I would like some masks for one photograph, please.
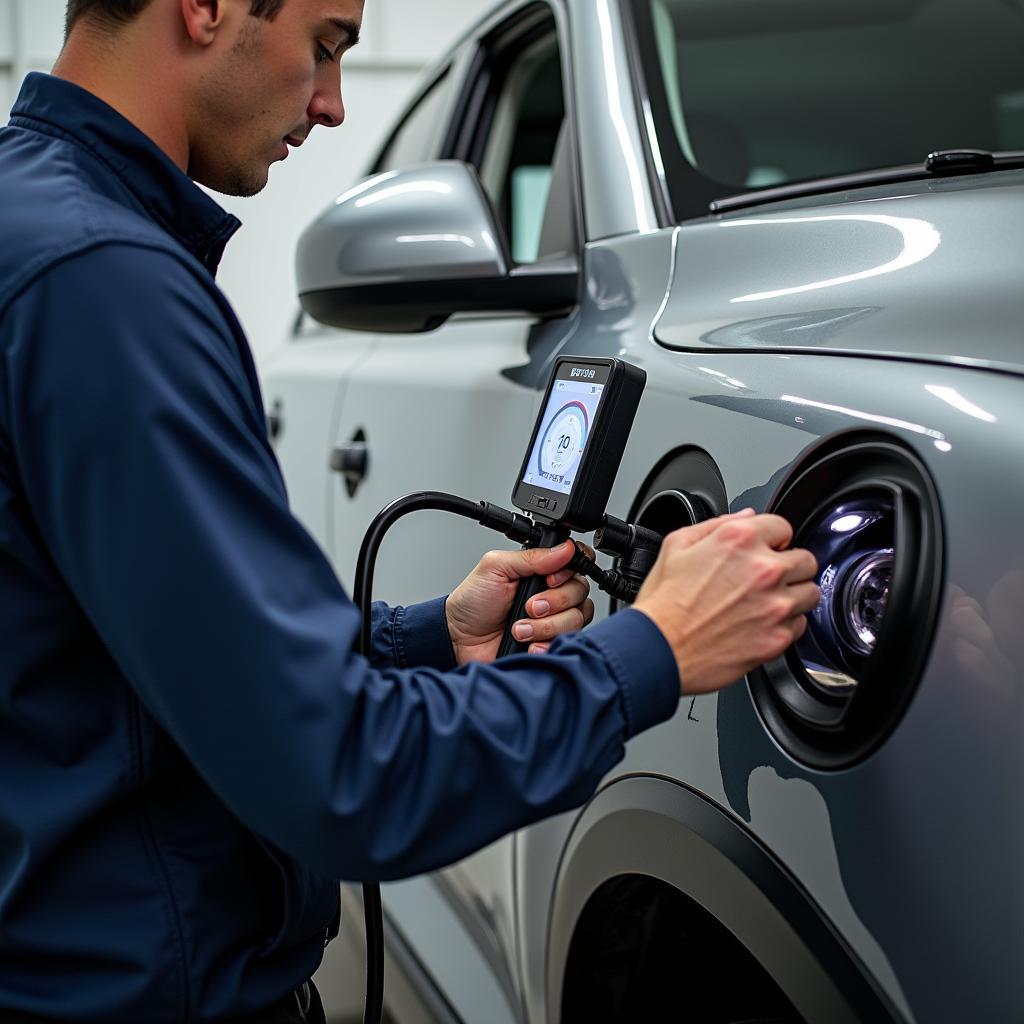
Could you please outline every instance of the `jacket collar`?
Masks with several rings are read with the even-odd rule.
[[[43,73],[30,73],[25,81],[11,115],[11,124],[62,136],[88,149],[116,175],[158,225],[174,237],[214,275],[228,240],[242,224],[198,187],[154,142],[105,102],[75,84]]]

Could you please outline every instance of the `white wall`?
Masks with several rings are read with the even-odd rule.
[[[314,131],[303,148],[272,169],[269,187],[255,199],[217,198],[245,224],[228,249],[218,279],[240,315],[258,360],[285,341],[298,308],[295,296],[293,268],[295,242],[307,223],[353,182],[367,162],[425,66],[433,62],[463,29],[493,5],[492,0],[366,0],[363,42],[345,58],[343,80],[348,119],[341,129]],[[0,111],[9,111],[22,77],[28,70],[48,70],[60,49],[63,35],[64,0],[0,0]]]
[[[0,110],[7,112],[16,97],[22,76],[30,70],[48,70],[60,48],[63,34],[63,19],[64,5],[62,0],[0,0]]]

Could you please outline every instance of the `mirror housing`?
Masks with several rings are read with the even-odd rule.
[[[572,257],[513,267],[490,204],[472,166],[456,161],[442,161],[374,176],[343,194],[299,238],[296,260],[296,274],[301,307],[319,322],[344,329],[398,333],[433,331],[456,313],[508,312],[547,317],[568,312],[577,304],[580,269]]]

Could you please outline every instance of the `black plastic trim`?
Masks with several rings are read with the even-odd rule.
[[[886,740],[906,710],[920,681],[937,626],[944,568],[942,514],[937,492],[924,464],[911,450],[886,435],[855,433],[834,438],[805,457],[783,483],[767,508],[791,521],[798,544],[802,529],[851,496],[888,495],[895,509],[894,568],[888,604],[875,649],[859,673],[860,681],[852,696],[841,700],[825,697],[809,679],[794,648],[747,676],[754,705],[773,738],[795,759],[821,771],[845,768],[866,758]]]
[[[645,479],[629,512],[629,522],[635,522],[648,501],[660,492],[673,490],[685,492],[700,499],[709,508],[712,517],[728,513],[728,498],[723,478],[713,458],[704,450],[691,444],[673,449],[661,458]]]
[[[476,127],[483,115],[483,108],[490,86],[491,77],[488,65],[488,55],[484,45],[477,43],[458,104],[455,117],[449,130],[451,146],[450,153],[453,158],[472,164],[472,142]]]
[[[513,270],[508,276],[361,285],[308,292],[300,296],[303,310],[320,322],[343,329],[389,333],[421,333],[435,330],[457,313],[480,313],[509,312],[544,317],[565,315],[575,307],[578,297],[579,271],[573,262],[554,265],[537,264]]]
[[[557,29],[554,11],[545,0],[533,0],[516,11],[505,21],[488,32],[481,40],[482,59],[479,67],[475,67],[477,78],[470,86],[472,115],[467,117],[459,136],[457,151],[459,158],[479,168],[491,129],[498,96],[509,67],[525,49]]]

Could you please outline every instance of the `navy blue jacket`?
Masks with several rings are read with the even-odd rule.
[[[318,547],[292,515],[266,430],[260,389],[243,332],[212,275],[236,224],[147,138],[99,99],[64,81],[32,74],[0,139],[0,1006],[73,1021],[204,1022],[255,1011],[289,992],[316,968],[337,902],[337,879],[388,879],[425,872],[460,858],[510,830],[583,803],[621,755],[627,737],[670,716],[679,700],[676,667],[667,643],[646,617],[632,610],[557,644],[552,655],[455,669],[441,601],[402,610],[375,607],[373,658],[354,654],[360,618]]]

